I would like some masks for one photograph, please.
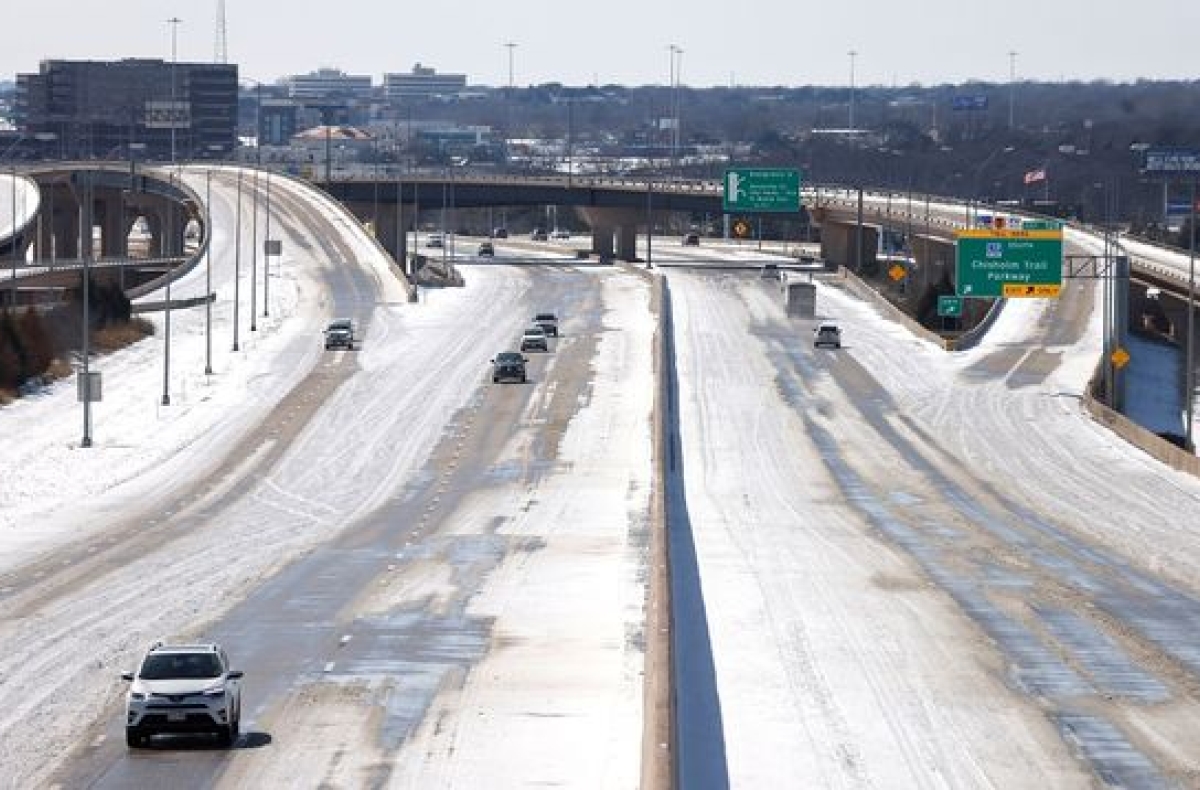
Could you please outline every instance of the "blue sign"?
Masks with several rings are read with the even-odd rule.
[[[1144,170],[1149,173],[1200,173],[1200,151],[1189,149],[1152,149],[1145,152],[1145,161]]]
[[[956,111],[975,111],[986,110],[988,105],[988,97],[985,95],[967,95],[963,96],[955,96],[952,100],[952,109]]]

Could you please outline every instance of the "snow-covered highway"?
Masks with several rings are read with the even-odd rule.
[[[638,787],[641,775],[646,657],[645,601],[651,529],[668,529],[673,563],[680,787],[1188,787],[1200,774],[1200,584],[1200,481],[1163,466],[1093,421],[1080,404],[1100,351],[1097,284],[1076,280],[1058,302],[1013,300],[978,348],[952,353],[910,334],[831,275],[817,276],[818,314],[843,326],[843,349],[813,349],[811,320],[787,318],[778,282],[756,272],[772,252],[706,241],[700,249],[654,240],[663,268],[577,266],[568,245],[497,241],[496,259],[463,261],[465,288],[427,289],[412,303],[385,257],[354,219],[298,181],[272,180],[272,229],[285,251],[270,277],[270,317],[239,315],[242,348],[231,351],[235,177],[228,169],[213,177],[214,375],[206,376],[203,308],[173,315],[171,406],[162,406],[162,335],[97,361],[105,376],[105,401],[95,407],[96,447],[79,449],[79,410],[70,381],[0,410],[0,476],[0,777],[13,787]],[[129,752],[122,737],[120,673],[155,638],[220,640],[246,675],[244,735],[229,753],[194,738]],[[487,365],[540,309],[559,311],[564,336],[530,360],[531,383],[491,385]],[[669,431],[676,441],[666,492],[655,491],[656,334],[671,328]],[[332,314],[352,316],[366,332],[361,351],[323,352],[319,329]],[[204,292],[203,265],[176,286],[176,296]],[[655,524],[655,496],[671,495],[668,524]],[[671,322],[660,323],[655,293],[666,284]],[[206,173],[194,169],[184,179],[203,196]],[[242,288],[251,244],[243,223]],[[704,269],[713,260],[747,267]]]

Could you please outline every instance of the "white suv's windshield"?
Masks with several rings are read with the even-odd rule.
[[[145,680],[186,679],[218,678],[222,673],[220,661],[214,653],[155,653],[146,657],[139,676]]]

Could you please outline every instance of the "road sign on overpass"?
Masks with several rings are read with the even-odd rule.
[[[759,212],[798,213],[800,209],[800,174],[798,170],[786,168],[731,168],[726,171],[724,179],[723,208],[727,212]]]
[[[997,230],[989,228],[962,230],[957,235],[956,293],[960,296],[992,298],[999,297],[1021,297],[1050,298],[1057,297],[1061,288],[1063,255],[1061,228]]]

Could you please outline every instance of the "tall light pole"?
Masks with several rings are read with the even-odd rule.
[[[855,128],[855,89],[856,85],[855,78],[855,64],[857,53],[854,49],[847,52],[850,59],[850,85],[849,108],[848,118],[849,128],[852,135]]]
[[[508,49],[508,88],[510,99],[514,88],[514,51],[518,44],[513,42],[507,42],[503,45]]]
[[[240,240],[241,218],[242,172],[239,167],[237,182],[237,192],[235,226],[235,271],[233,317],[233,335],[232,350],[235,352],[239,351],[239,328],[240,276],[240,255],[241,247]]]
[[[206,270],[206,284],[205,295],[206,317],[205,331],[206,343],[206,354],[205,375],[212,375],[212,369],[211,307],[212,309],[211,262],[213,232],[211,202],[211,177],[212,173],[211,169],[206,171],[205,225],[206,241],[205,248]]]
[[[174,256],[176,249],[175,208],[172,200],[168,200],[167,219],[168,260],[166,278],[164,332],[164,356],[162,406],[170,405],[169,384],[170,360],[171,319],[171,284],[173,276],[173,269],[169,261]],[[175,174],[171,171],[169,179],[169,191],[173,196]]]
[[[9,295],[10,304],[15,314],[17,303],[17,278],[18,256],[17,231],[17,211],[16,207],[17,197],[17,175],[15,163],[11,168],[10,180],[11,184],[11,221],[10,242],[12,246],[12,254],[11,258],[12,270],[11,285]]]
[[[510,41],[503,44],[509,51],[509,92],[504,98],[504,162],[507,167],[509,158],[508,152],[509,148],[508,141],[512,136],[512,51],[517,48],[516,43]],[[409,114],[408,125],[408,144],[413,145],[413,116]]]
[[[258,195],[258,170],[256,169],[254,174],[251,199],[252,207],[251,267],[250,282],[251,299],[250,312],[250,331],[255,332],[257,328],[256,314],[257,304],[256,296],[257,256],[257,217]]]
[[[177,55],[177,26],[183,21],[175,16],[165,21],[171,26],[171,48],[172,58],[170,74],[171,88],[171,109],[168,115],[170,123],[170,147],[171,163],[174,164],[176,159],[176,69]]]
[[[683,49],[672,43],[669,47],[670,55],[670,77],[671,137],[671,164],[673,173],[678,176],[678,150],[680,139],[680,117],[679,94]]]
[[[1015,126],[1015,68],[1016,58],[1018,54],[1015,50],[1008,53],[1009,59],[1009,111],[1008,126],[1011,131]]]
[[[263,299],[263,317],[269,317],[269,265],[271,253],[270,238],[271,206],[271,189],[270,170],[265,171],[266,186],[265,213],[264,254]]]
[[[79,209],[80,225],[80,250],[83,266],[82,307],[83,311],[81,349],[83,384],[83,434],[81,440],[81,447],[89,448],[93,445],[92,434],[91,405],[93,393],[89,366],[90,362],[90,262],[92,254],[92,229],[93,197],[92,174],[85,174],[84,193],[84,200]]]
[[[1197,213],[1196,209],[1197,195],[1197,182],[1194,176],[1191,191],[1188,298],[1187,305],[1187,336],[1185,382],[1186,414],[1186,448],[1191,451],[1195,449],[1193,432],[1195,376],[1194,370],[1195,358],[1194,353],[1195,281],[1196,231]]]

